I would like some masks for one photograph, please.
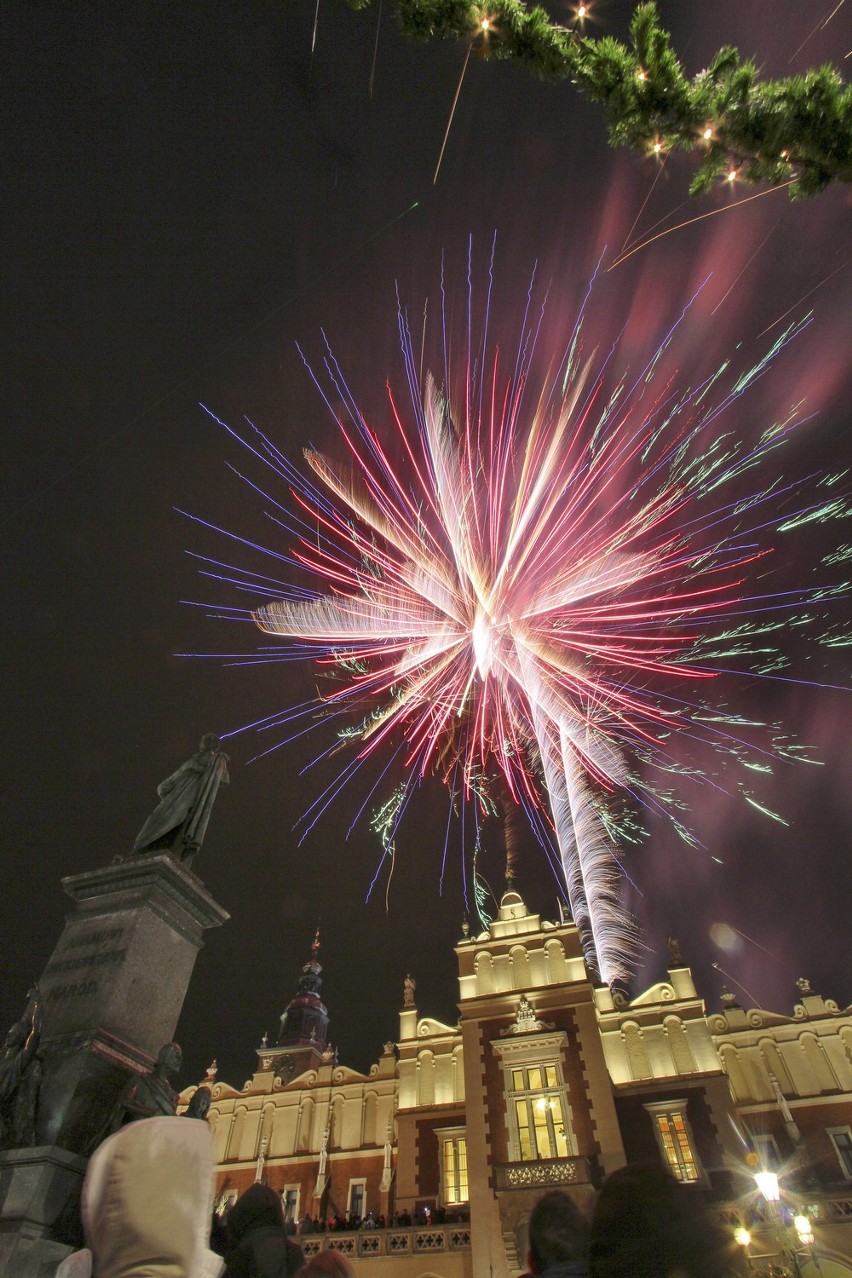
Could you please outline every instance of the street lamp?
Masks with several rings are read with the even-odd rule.
[[[754,1173],[754,1180],[758,1189],[765,1200],[770,1203],[777,1203],[780,1199],[780,1193],[778,1177],[775,1172],[765,1171],[758,1171]]]
[[[780,1209],[780,1193],[778,1177],[776,1173],[766,1170],[760,1170],[753,1173],[755,1183],[760,1193],[768,1205],[772,1228],[781,1257],[790,1259],[795,1278],[801,1278],[801,1272],[795,1248],[788,1245],[787,1233]],[[797,1236],[801,1242],[802,1236],[797,1222],[802,1221],[812,1241],[814,1236],[810,1231],[810,1223],[805,1216],[796,1217]]]
[[[743,1250],[749,1270],[752,1270],[751,1258],[748,1250],[751,1242],[751,1235],[749,1230],[745,1226],[741,1225],[734,1230],[734,1240]]]

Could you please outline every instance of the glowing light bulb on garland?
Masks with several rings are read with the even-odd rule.
[[[644,69],[640,68],[636,73],[636,78],[640,81],[645,82],[648,78],[647,72]]]
[[[735,167],[731,167],[731,168],[726,175],[726,180],[729,184],[733,184],[736,180],[738,175],[738,171]]]
[[[710,141],[713,136],[713,131],[712,127],[708,125],[704,128],[702,136],[705,141]]]

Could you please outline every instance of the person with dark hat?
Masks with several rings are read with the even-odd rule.
[[[261,1183],[255,1183],[243,1193],[231,1209],[228,1218],[229,1249],[226,1254],[225,1278],[292,1278],[305,1263],[303,1251],[288,1237],[280,1194],[269,1186]]]

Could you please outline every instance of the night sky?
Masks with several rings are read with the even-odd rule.
[[[197,554],[239,559],[233,546],[178,511],[283,550],[285,537],[263,514],[266,504],[232,474],[246,459],[198,405],[235,424],[249,417],[299,466],[302,446],[341,447],[294,343],[320,362],[323,328],[362,408],[379,427],[387,415],[386,379],[403,386],[396,330],[395,285],[415,316],[435,296],[442,249],[457,302],[463,302],[468,236],[483,269],[495,229],[503,313],[523,301],[533,262],[550,285],[549,318],[573,314],[599,256],[664,228],[755,193],[738,187],[688,202],[689,161],[656,162],[609,149],[600,115],[566,84],[541,84],[518,67],[470,59],[437,183],[432,180],[465,53],[457,43],[412,46],[385,7],[376,43],[376,9],[354,14],[336,0],[319,0],[313,55],[314,2],[56,4],[11,2],[3,7],[3,248],[5,448],[2,509],[3,751],[0,1011],[4,1028],[17,1018],[60,933],[66,903],[58,881],[125,853],[156,800],[156,785],[195,750],[202,732],[233,730],[312,694],[317,684],[309,667],[232,664],[177,655],[252,651],[260,637],[215,615],[216,605],[240,602],[224,584],[199,577]],[[178,1029],[189,1084],[216,1055],[221,1076],[239,1087],[251,1071],[261,1033],[275,1031],[319,922],[331,1036],[346,1064],[365,1070],[397,1031],[404,973],[415,974],[420,1013],[455,1021],[455,956],[464,906],[453,843],[441,887],[447,791],[428,780],[403,831],[386,906],[385,877],[365,904],[380,849],[365,821],[346,836],[363,795],[344,795],[300,846],[294,824],[335,766],[297,773],[321,745],[299,742],[249,764],[270,743],[245,732],[229,739],[231,783],[220,795],[196,869],[232,921],[206,937]],[[676,933],[711,1008],[725,979],[747,1003],[789,1011],[799,975],[842,1005],[851,1000],[848,846],[852,801],[849,693],[823,686],[728,683],[742,713],[780,719],[823,763],[780,770],[761,791],[787,827],[712,789],[694,795],[692,822],[706,848],[691,853],[663,823],[629,859],[646,947],[635,989],[663,977],[666,934]],[[730,422],[747,431],[803,398],[811,418],[784,464],[794,469],[850,464],[850,191],[834,189],[797,205],[779,191],[668,234],[605,277],[601,304],[610,328],[660,336],[707,273],[714,273],[683,344],[686,365],[765,350],[778,317],[814,311],[813,323]],[[690,75],[726,42],[754,55],[768,76],[845,58],[852,34],[846,7],[785,1],[720,0],[712,5],[660,5]],[[518,886],[530,905],[555,918],[557,888],[530,838]],[[849,685],[848,659],[837,649],[821,665],[790,641],[795,672],[822,685]],[[790,581],[804,582],[827,543],[821,529],[790,546]],[[630,4],[600,1],[593,33],[623,34]],[[716,924],[728,924],[729,949],[710,939]],[[489,881],[500,891],[499,855]]]

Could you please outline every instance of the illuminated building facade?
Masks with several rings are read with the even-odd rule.
[[[732,1227],[751,1225],[750,1249],[757,1267],[795,1237],[777,1204],[772,1215],[756,1191],[754,1170],[776,1169],[790,1205],[810,1218],[824,1278],[852,1274],[852,1011],[843,1011],[800,982],[801,1002],[790,1017],[741,1009],[728,995],[724,1014],[708,1016],[674,942],[666,979],[632,999],[591,982],[573,922],[550,923],[529,912],[519,894],[509,891],[487,931],[458,941],[460,1021],[453,1027],[419,1014],[411,980],[406,980],[398,1037],[365,1076],[340,1065],[327,1043],[328,1015],[321,1001],[317,942],[274,1044],[261,1043],[256,1072],[240,1091],[214,1079],[211,1112],[219,1159],[219,1208],[258,1178],[278,1189],[307,1255],[327,1246],[345,1250],[365,1278],[511,1278],[525,1270],[526,1223],[537,1196],[550,1187],[562,1187],[587,1209],[604,1175],[628,1162],[659,1160],[680,1180],[711,1197]],[[816,1272],[806,1246],[797,1244],[800,1273]],[[313,1222],[336,1220],[339,1228],[317,1232]]]

